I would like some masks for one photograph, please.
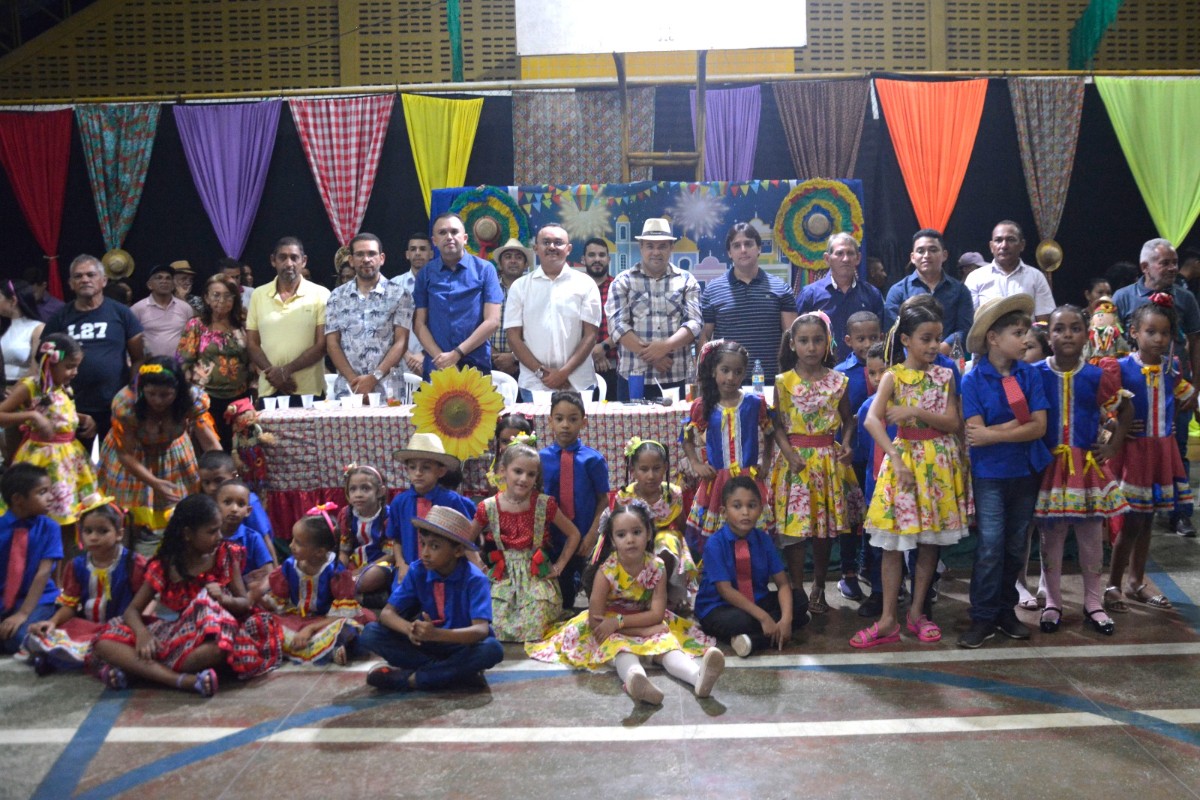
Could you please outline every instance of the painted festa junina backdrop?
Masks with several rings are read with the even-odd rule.
[[[613,256],[609,269],[614,275],[640,260],[636,237],[647,217],[669,217],[676,241],[671,262],[692,273],[702,282],[722,274],[729,267],[724,242],[727,231],[735,222],[749,222],[757,228],[763,239],[760,266],[799,288],[826,267],[822,257],[829,234],[848,230],[862,243],[864,258],[869,246],[864,227],[862,183],[858,180],[758,180],[746,182],[640,182],[625,184],[604,184],[462,187],[432,191],[431,218],[452,211],[463,218],[468,234],[468,250],[485,257],[513,236],[528,244],[539,227],[551,223],[562,225],[571,237],[573,262],[582,258],[583,243],[592,236],[607,239]]]

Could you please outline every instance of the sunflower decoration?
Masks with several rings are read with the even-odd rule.
[[[447,453],[463,460],[480,456],[486,452],[489,440],[494,432],[495,419],[504,406],[502,397],[494,388],[489,378],[473,367],[468,367],[461,370],[449,368],[433,371],[430,383],[423,384],[415,394],[412,420],[417,432],[438,434]]]
[[[465,229],[468,235],[467,250],[477,256],[487,259],[496,247],[511,238],[527,242],[530,238],[530,224],[527,216],[507,192],[493,187],[481,186],[458,194],[450,206],[450,211],[459,215],[463,220]]]
[[[823,258],[828,237],[835,232],[850,232],[859,243],[863,240],[864,217],[861,205],[855,193],[844,182],[822,179],[811,179],[798,184],[790,191],[781,204],[774,222],[774,242],[793,265],[812,270],[823,270],[828,267]]]

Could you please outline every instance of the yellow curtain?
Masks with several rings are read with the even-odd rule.
[[[407,129],[426,212],[430,213],[432,189],[463,186],[465,176],[481,114],[484,99],[461,100],[445,99],[405,94],[401,96]]]
[[[1200,126],[1200,79],[1121,79],[1097,76],[1094,80],[1105,105],[1123,151],[1159,235],[1178,246],[1182,243],[1200,214],[1200,151],[1195,138]]]

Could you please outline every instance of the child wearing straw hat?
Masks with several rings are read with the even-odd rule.
[[[367,625],[360,636],[359,647],[383,657],[387,664],[375,667],[367,674],[367,684],[379,689],[395,691],[443,689],[466,684],[503,659],[503,649],[492,633],[491,581],[468,559],[465,552],[477,550],[470,520],[454,509],[435,505],[425,518],[412,518],[412,524],[419,529],[419,559],[413,563],[376,621]]]

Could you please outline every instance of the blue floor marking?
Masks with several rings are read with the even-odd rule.
[[[99,698],[32,796],[32,800],[58,800],[71,796],[91,762],[103,745],[110,731],[123,711],[126,703],[132,693],[127,691],[107,691]]]
[[[1160,590],[1171,602],[1175,610],[1189,625],[1195,633],[1200,634],[1200,609],[1186,593],[1174,581],[1167,572],[1161,570],[1152,559],[1148,559],[1147,568],[1148,577],[1158,586]]]

